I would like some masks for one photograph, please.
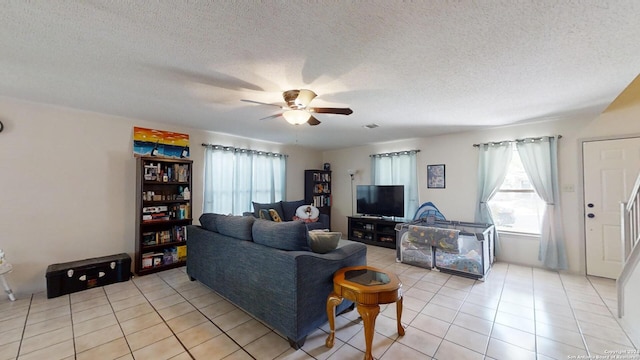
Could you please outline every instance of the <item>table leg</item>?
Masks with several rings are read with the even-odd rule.
[[[15,297],[5,278],[4,274],[2,275],[0,275],[0,282],[2,282],[4,289],[8,296],[11,301],[15,301]]]
[[[357,309],[363,320],[364,326],[365,339],[366,349],[364,360],[373,360],[372,351],[372,342],[374,334],[375,322],[376,318],[379,313],[380,309],[379,305],[362,305],[358,304]]]
[[[396,302],[397,322],[397,329],[398,333],[400,336],[404,336],[405,332],[405,330],[401,323],[401,319],[403,307],[403,298],[401,295],[400,297]]]
[[[343,299],[334,292],[332,292],[327,299],[327,303],[326,307],[330,328],[330,333],[326,340],[325,346],[329,348],[332,348],[334,344],[335,332],[335,307],[339,305],[343,300]]]

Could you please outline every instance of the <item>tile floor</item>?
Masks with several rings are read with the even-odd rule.
[[[362,359],[364,347],[363,327],[356,310],[338,317],[335,346],[328,350],[324,345],[328,329],[328,324],[311,334],[302,350],[294,351],[285,339],[197,282],[191,282],[181,268],[48,300],[43,292],[12,302],[0,299],[0,359],[275,359]],[[616,305],[614,281],[599,278],[565,275],[535,268],[496,263],[485,283],[396,263],[394,250],[368,247],[368,264],[396,272],[403,282],[404,296],[403,322],[407,328],[405,337],[398,337],[395,326],[395,305],[384,306],[376,322],[373,353],[376,359],[548,359],[595,358],[615,350],[635,352],[634,346],[613,315]]]

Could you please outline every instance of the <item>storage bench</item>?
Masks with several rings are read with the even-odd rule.
[[[49,265],[46,272],[47,288],[47,297],[52,298],[71,293],[91,288],[129,280],[131,275],[131,259],[129,255],[125,253],[115,255],[93,258],[77,261]]]

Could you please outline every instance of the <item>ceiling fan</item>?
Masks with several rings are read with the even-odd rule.
[[[301,89],[297,90],[287,90],[282,93],[285,105],[272,104],[251,100],[242,99],[241,101],[278,107],[284,111],[282,113],[273,115],[260,119],[263,120],[283,116],[287,122],[296,125],[307,123],[312,126],[322,123],[311,114],[314,113],[349,115],[354,112],[349,108],[336,108],[314,107],[309,106],[310,102],[317,96],[313,91],[306,89]]]

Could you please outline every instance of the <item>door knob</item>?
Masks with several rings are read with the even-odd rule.
[[[594,218],[596,216],[592,213],[590,213],[586,215],[588,216],[586,217],[590,218]]]

